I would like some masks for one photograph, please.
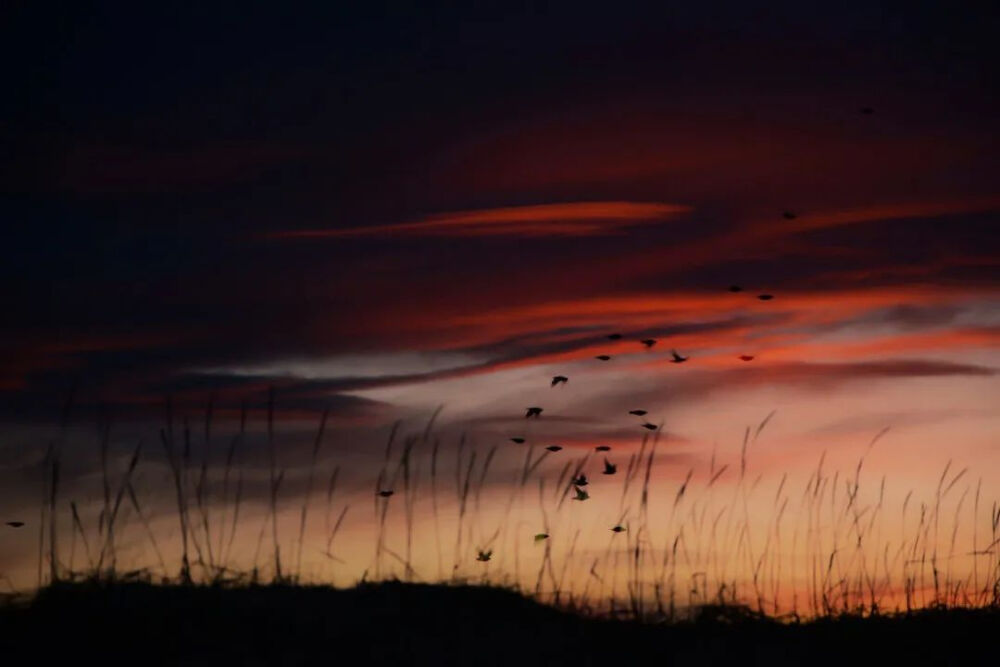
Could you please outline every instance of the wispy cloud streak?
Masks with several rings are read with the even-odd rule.
[[[414,222],[339,229],[306,229],[283,231],[270,234],[273,238],[350,238],[373,237],[464,237],[497,236],[539,237],[556,236],[596,236],[614,233],[626,227],[658,222],[690,212],[691,207],[674,204],[619,201],[599,201],[593,202],[558,203],[463,211],[433,215]]]

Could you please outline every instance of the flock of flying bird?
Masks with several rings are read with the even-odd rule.
[[[575,493],[574,500],[585,501],[591,497],[585,488],[589,483],[586,475],[581,472],[571,480]],[[611,463],[605,455],[602,475],[614,475],[617,471],[617,464]],[[539,418],[543,411],[543,407],[531,406],[526,409],[525,418]],[[670,362],[679,364],[688,361],[689,357],[680,355],[676,349],[672,349]],[[569,377],[562,375],[556,375],[551,379],[550,388],[568,383]],[[492,550],[478,550],[477,560],[485,562],[491,560]],[[649,350],[659,342],[651,337],[637,341]],[[377,495],[383,498],[390,498],[395,492],[390,489],[379,489]],[[658,430],[659,426],[644,420],[640,426],[650,431]],[[646,416],[648,411],[641,409],[629,410],[629,414],[642,418]],[[17,529],[25,526],[24,521],[7,521],[6,526]],[[770,301],[775,297],[768,293],[760,293],[756,298],[762,301]],[[625,532],[626,528],[619,522],[609,530],[615,533]],[[613,333],[607,336],[608,340],[617,341],[623,339],[623,334]],[[607,354],[600,354],[594,358],[605,363],[613,358]],[[731,285],[727,290],[732,293],[740,293],[744,289],[738,285]],[[564,449],[558,445],[549,445],[545,449],[550,452],[554,453]],[[510,437],[511,441],[517,444],[525,444],[526,437]],[[791,220],[797,217],[794,212],[786,211],[782,214],[785,219]],[[743,353],[738,358],[745,362],[751,361],[756,357]],[[600,445],[595,447],[595,451],[606,452],[611,450],[610,446]],[[534,538],[536,542],[547,539],[548,535],[540,532]]]
[[[589,483],[587,476],[581,472],[570,480],[575,492],[574,500],[585,501],[591,497],[585,488]],[[544,408],[537,406],[526,407],[525,419],[540,418]],[[613,463],[605,456],[602,475],[614,475],[617,471],[617,465]],[[679,364],[688,361],[690,357],[679,354],[676,349],[672,349],[670,362]],[[567,384],[570,378],[561,374],[552,377],[550,387]],[[478,550],[477,561],[490,561],[492,550]],[[651,337],[637,341],[648,350],[659,342]],[[654,432],[659,428],[656,424],[643,420],[640,426]],[[628,414],[643,418],[649,413],[643,409],[632,409]],[[762,301],[772,301],[774,297],[771,293],[759,293],[756,298]],[[615,533],[625,532],[626,528],[619,522],[609,529]],[[731,285],[727,290],[732,293],[741,293],[744,289],[738,285]],[[623,334],[613,333],[607,336],[608,340],[617,341],[623,339]],[[525,444],[526,437],[516,436],[509,439],[516,444]],[[754,355],[743,354],[738,356],[741,361],[748,362],[754,360]],[[550,445],[544,448],[550,452],[557,452],[563,449],[560,445]],[[537,543],[550,537],[545,533],[537,533],[534,538]],[[612,447],[605,445],[595,446],[596,452],[608,452]],[[607,354],[600,354],[594,358],[600,361],[610,361],[612,357]],[[783,217],[790,220],[798,217],[793,213],[785,210]]]
[[[585,488],[589,483],[585,474],[581,473],[570,480],[576,492],[573,500],[584,501],[591,497]],[[539,418],[543,411],[543,407],[533,406],[526,408],[525,418]],[[611,463],[605,455],[603,475],[615,475],[618,465]],[[680,364],[688,361],[689,357],[680,355],[676,349],[671,349],[671,362]],[[551,379],[550,388],[568,383],[569,377],[562,375],[556,375]],[[490,561],[492,550],[478,550],[477,561]],[[646,349],[652,348],[658,341],[652,338],[638,340]],[[755,297],[761,301],[772,301],[775,295],[769,293],[760,293]],[[793,220],[798,217],[795,212],[784,210],[781,216],[787,220]],[[651,431],[657,430],[659,426],[643,420],[641,427]],[[629,410],[629,414],[643,418],[648,412],[642,409]],[[626,528],[619,522],[609,530],[615,533],[625,532]],[[735,284],[728,287],[729,293],[742,293],[744,288]],[[740,361],[749,362],[755,359],[754,355],[742,354],[737,357]],[[613,358],[607,354],[599,354],[594,358],[605,363]],[[624,337],[619,332],[607,335],[608,340],[617,341]],[[595,452],[610,452],[610,445],[595,446]],[[550,537],[545,533],[537,533],[534,538],[537,543]],[[549,445],[545,449],[553,453],[564,449],[558,445]],[[510,437],[511,441],[517,444],[524,444],[527,440],[523,437]],[[874,114],[874,110],[869,107],[862,107],[859,112],[866,115]]]
[[[589,484],[586,475],[581,473],[571,481],[576,493],[574,500],[583,501],[589,499],[589,493],[583,488]],[[540,418],[544,408],[537,406],[526,407],[525,419]],[[605,455],[603,475],[615,475],[618,465],[611,463]],[[679,354],[676,349],[672,349],[670,362],[677,364],[687,362],[690,357]],[[551,378],[550,387],[568,384],[569,377],[563,375],[556,375]],[[637,341],[648,350],[655,346],[658,341],[652,338],[647,338]],[[650,431],[656,431],[660,427],[644,419],[639,426]],[[390,489],[379,489],[376,494],[383,498],[390,498],[395,492]],[[477,560],[486,561],[490,559],[491,552],[479,550]],[[762,301],[770,301],[775,297],[769,293],[759,293],[756,298]],[[524,444],[528,440],[522,436],[515,436],[508,439],[515,444]],[[564,447],[553,444],[545,447],[546,451],[554,453],[561,451]],[[647,410],[635,409],[628,413],[641,418],[648,414]],[[729,293],[742,293],[744,288],[735,284],[728,287]],[[622,340],[624,336],[620,333],[607,334],[607,339],[614,341]],[[605,363],[612,359],[611,355],[601,354],[594,358]],[[743,354],[738,356],[741,361],[748,362],[755,359],[754,355]],[[605,445],[595,446],[596,452],[608,452],[612,447]],[[611,528],[614,533],[622,532],[626,529],[620,523]],[[795,219],[797,215],[789,211],[785,211],[782,216],[787,219]],[[541,533],[536,536],[536,540],[547,539],[547,535]]]

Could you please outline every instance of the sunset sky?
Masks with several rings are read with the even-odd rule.
[[[18,34],[2,48],[9,67],[3,124],[4,314],[0,330],[1,518],[36,517],[38,465],[74,386],[70,478],[97,470],[97,420],[109,416],[120,453],[145,432],[153,450],[168,395],[179,413],[200,421],[211,397],[224,433],[245,403],[259,424],[269,386],[275,387],[279,421],[290,429],[281,455],[290,467],[303,462],[320,412],[331,410],[330,439],[340,453],[379,456],[393,421],[418,431],[439,405],[441,433],[501,447],[500,457],[521,458],[511,435],[588,451],[597,443],[634,447],[643,432],[628,410],[642,408],[662,429],[663,475],[679,478],[718,451],[737,452],[745,429],[775,411],[758,464],[770,474],[814,465],[821,452],[852,461],[887,426],[872,459],[874,468],[932,488],[948,459],[969,467],[995,498],[1000,488],[1000,188],[995,7],[943,12],[944,3],[732,3],[655,3],[626,10],[609,3],[487,3],[472,10],[417,4],[324,3],[325,9],[222,3],[212,8],[86,2],[53,16],[30,2],[13,9]],[[365,489],[378,469],[343,473]],[[536,405],[545,412],[527,427],[523,409]],[[0,556],[31,553],[6,543]],[[553,375],[566,375],[569,383],[550,389]],[[672,348],[690,360],[670,364]]]

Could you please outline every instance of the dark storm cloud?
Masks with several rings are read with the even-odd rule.
[[[928,377],[958,375],[989,377],[997,374],[998,370],[985,366],[939,361],[900,359],[896,360],[838,364],[790,364],[778,367],[775,374],[782,379],[792,379],[809,384],[815,383],[821,385],[828,382],[836,382],[897,377]],[[765,371],[760,374],[748,371],[746,377],[749,382],[767,381],[767,377],[773,371]]]
[[[524,341],[524,337],[493,342],[483,345],[466,348],[462,351],[489,355],[497,366],[507,363],[536,359],[541,360],[548,356],[585,349],[594,346],[608,343],[608,333],[619,333],[632,343],[645,338],[666,338],[683,334],[714,333],[726,332],[747,327],[778,324],[788,316],[780,314],[763,314],[754,316],[738,317],[699,322],[679,323],[663,326],[635,329],[607,331],[591,335],[531,344]]]
[[[844,323],[845,325],[858,324],[891,324],[904,329],[920,329],[928,327],[947,325],[955,321],[961,310],[958,306],[944,305],[928,307],[921,307],[909,305],[900,305],[882,309],[874,310],[855,319]]]
[[[162,340],[98,338],[74,348],[52,350],[54,370],[35,369],[29,386],[15,393],[5,405],[8,418],[46,419],[57,413],[59,403],[74,382],[80,392],[81,405],[105,405],[123,412],[156,413],[167,396],[188,397],[195,402],[205,402],[212,394],[229,408],[247,401],[259,408],[268,386],[278,386],[284,408],[306,410],[331,408],[339,412],[379,407],[376,402],[342,395],[346,392],[403,384],[414,384],[489,372],[513,364],[541,361],[554,355],[575,352],[607,341],[605,332],[580,336],[577,328],[558,331],[544,330],[486,344],[451,349],[446,352],[482,361],[431,372],[396,374],[390,372],[374,377],[350,376],[307,379],[288,374],[278,362],[273,371],[239,371],[240,364],[253,363],[258,353],[276,354],[274,349],[256,348],[254,340],[242,337],[237,340],[199,343],[179,338]],[[723,332],[747,326],[781,321],[781,315],[765,315],[704,322],[684,323],[626,332],[630,338],[663,337],[682,334]],[[205,372],[198,367],[218,366],[227,360],[232,364],[232,371]]]
[[[958,376],[973,378],[990,378],[1000,374],[996,368],[971,364],[910,359],[884,361],[833,363],[775,363],[765,367],[718,371],[703,371],[680,378],[663,378],[632,381],[627,393],[620,394],[613,391],[582,406],[584,412],[588,409],[616,410],[622,414],[640,404],[658,402],[669,395],[671,404],[690,404],[715,396],[758,387],[791,387],[817,391],[825,391],[845,384],[885,379],[924,378]]]

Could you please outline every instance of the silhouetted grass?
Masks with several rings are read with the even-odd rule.
[[[440,407],[416,435],[402,435],[400,423],[392,426],[374,483],[373,551],[369,566],[350,571],[333,546],[343,528],[353,495],[338,492],[339,461],[319,457],[328,422],[323,413],[312,441],[292,550],[289,571],[283,570],[279,502],[287,468],[280,464],[275,429],[275,396],[270,390],[265,410],[266,502],[251,560],[233,551],[241,521],[245,474],[237,455],[248,437],[245,407],[219,472],[212,467],[213,403],[206,409],[202,442],[196,443],[185,418],[178,447],[173,404],[169,400],[160,437],[174,501],[177,556],[165,555],[154,524],[134,488],[135,470],[149,464],[138,444],[117,476],[106,424],[101,433],[101,508],[97,523],[98,541],[91,540],[76,499],[69,500],[70,552],[68,562],[61,560],[59,529],[60,449],[67,425],[48,448],[44,465],[38,567],[43,599],[73,582],[90,582],[98,591],[113,590],[122,582],[144,580],[165,585],[254,586],[324,583],[323,574],[307,576],[302,565],[314,556],[344,577],[363,582],[399,579],[427,583],[501,585],[579,614],[659,623],[712,613],[783,619],[881,616],[894,610],[996,608],[1000,602],[1000,509],[993,501],[987,532],[980,531],[981,480],[974,487],[948,462],[938,480],[932,501],[917,505],[912,491],[905,496],[893,539],[883,537],[887,517],[885,476],[879,482],[877,495],[865,494],[862,483],[865,460],[885,431],[875,435],[849,474],[827,470],[825,451],[799,493],[785,472],[772,496],[751,466],[752,453],[774,412],[744,433],[737,460],[721,464],[713,453],[706,471],[691,467],[679,481],[656,479],[661,429],[646,433],[625,461],[618,449],[610,454],[619,468],[611,475],[600,475],[590,451],[574,458],[570,450],[557,455],[533,445],[487,444],[485,449],[463,434],[453,452],[454,496],[449,502],[438,495],[447,446],[432,432]],[[122,533],[121,516],[131,508],[156,559],[137,560],[121,572],[117,543]],[[314,476],[329,471],[322,530],[311,545],[306,521],[312,512]],[[603,478],[589,499],[566,502],[581,474]],[[600,495],[618,521],[595,527],[589,509]],[[524,449],[520,465],[506,473],[496,463],[504,446]],[[441,525],[446,521],[454,528],[452,565],[444,572]],[[581,548],[583,534],[606,530],[606,547]],[[414,564],[415,546],[426,555],[436,551],[436,567]],[[423,506],[434,525],[417,536],[418,506]],[[272,551],[271,563],[259,561],[269,527]],[[76,539],[83,545],[87,567],[75,569]],[[489,485],[506,482],[509,493],[499,500]],[[960,528],[969,524],[970,551],[961,545]],[[200,464],[191,465],[198,445],[203,448]],[[229,497],[233,471],[238,472],[235,492]],[[495,512],[483,508],[492,498]]]

